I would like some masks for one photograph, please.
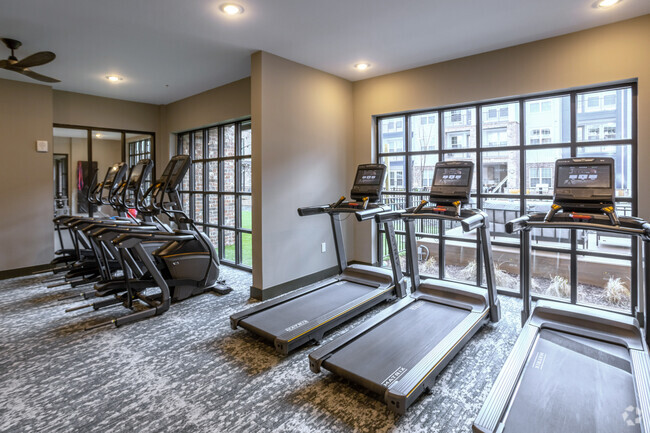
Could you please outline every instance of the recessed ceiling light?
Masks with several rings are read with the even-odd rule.
[[[240,14],[244,12],[244,8],[240,5],[232,3],[225,3],[220,6],[220,10],[226,14],[229,15],[235,15]]]
[[[354,67],[359,70],[365,70],[371,67],[369,63],[357,63],[359,64],[355,64]]]
[[[96,133],[95,135],[97,138],[101,138],[102,135],[100,133]]]
[[[114,75],[107,75],[106,78],[108,80],[111,82],[115,82],[122,81],[123,79],[122,77]]]
[[[598,6],[604,8],[612,6],[618,3],[619,3],[620,0],[602,0],[598,2]]]

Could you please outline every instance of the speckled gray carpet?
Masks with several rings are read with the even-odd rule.
[[[401,417],[395,415],[375,396],[328,373],[316,375],[309,370],[307,356],[314,346],[308,346],[286,357],[278,356],[273,348],[244,330],[231,331],[228,321],[229,314],[247,307],[251,274],[222,266],[222,274],[235,290],[226,296],[207,294],[173,305],[166,314],[120,328],[104,328],[86,332],[84,326],[126,313],[121,306],[97,312],[85,311],[65,313],[64,309],[78,304],[57,302],[57,298],[76,291],[68,289],[46,289],[43,275],[0,281],[0,432],[159,432],[321,432],[469,432],[472,422],[516,339],[520,304],[516,299],[502,297],[503,321],[484,327],[439,377],[431,395],[425,395]],[[366,319],[384,306],[380,307],[325,336],[327,341]]]

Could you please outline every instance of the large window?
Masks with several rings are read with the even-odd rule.
[[[127,134],[127,141],[128,161],[129,167],[134,167],[141,159],[152,159],[152,152],[151,139],[139,137],[134,139],[129,139]],[[143,193],[146,192],[151,185],[152,179],[151,180],[152,174],[150,173],[143,183]]]
[[[192,166],[181,186],[183,206],[195,223],[203,229],[217,248],[220,259],[224,263],[246,269],[252,269],[252,260],[251,143],[251,124],[250,120],[236,122],[183,133],[178,135],[177,153],[192,155]]]
[[[505,233],[505,223],[525,213],[545,212],[550,207],[554,185],[554,163],[558,158],[592,156],[612,156],[616,162],[616,205],[620,215],[636,214],[636,148],[636,83],[514,99],[377,118],[378,160],[388,166],[389,173],[385,187],[384,201],[397,209],[414,205],[427,198],[435,162],[443,160],[470,160],[476,163],[470,202],[486,211],[490,218],[497,283],[501,292],[520,294],[519,265],[519,237]],[[545,229],[533,231],[532,289],[535,296],[564,299],[568,302],[595,305],[604,308],[631,311],[636,301],[631,297],[636,281],[636,243],[627,236],[600,234],[584,231],[571,233],[567,230]],[[461,281],[484,281],[476,235],[463,233],[459,224],[421,221],[416,226],[420,272],[425,275]],[[378,251],[385,267],[389,265],[384,235],[381,226]],[[404,247],[405,236],[403,224],[397,224],[398,244]]]

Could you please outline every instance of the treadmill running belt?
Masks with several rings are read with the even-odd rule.
[[[594,357],[594,351],[621,353],[614,344],[610,350],[603,350],[605,343],[543,329],[525,368],[522,379],[511,406],[505,424],[504,433],[540,433],[544,432],[599,433],[640,432],[640,426],[634,423],[635,413],[624,417],[627,407],[637,407],[633,376],[621,366],[621,357],[614,363],[612,355],[604,353]],[[556,344],[568,338],[577,344]],[[631,420],[633,425],[628,425],[627,420]]]
[[[342,376],[356,381],[373,391],[381,394],[392,383],[402,376],[418,362],[458,324],[470,313],[470,311],[422,300],[418,300],[356,339],[350,344],[333,353],[323,364],[326,368]]]
[[[253,315],[243,320],[243,324],[250,325],[271,335],[276,336],[283,334],[287,329],[304,321],[310,321],[336,309],[377,289],[373,287],[348,281],[339,281],[309,293]]]

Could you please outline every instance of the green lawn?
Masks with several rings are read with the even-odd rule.
[[[242,244],[242,265],[252,267],[252,235],[245,233],[241,234]],[[252,227],[252,220],[251,211],[243,211],[241,216],[242,220],[242,228],[249,229]],[[235,262],[235,244],[225,245],[224,259]]]

